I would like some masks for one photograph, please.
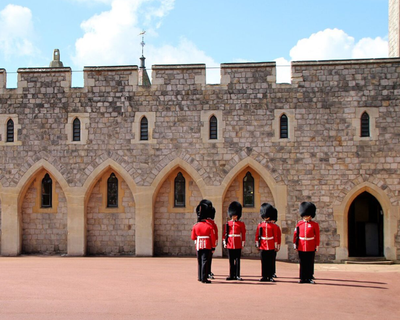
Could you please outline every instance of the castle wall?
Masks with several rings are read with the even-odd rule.
[[[122,199],[123,212],[108,212],[103,207],[103,194],[100,189],[100,182],[98,182],[91,193],[87,208],[87,255],[110,255],[114,256],[125,255],[135,255],[135,212],[133,196],[125,182],[121,183],[122,190],[121,191],[124,195]]]
[[[399,253],[399,140],[399,81],[400,59],[294,62],[292,66],[292,84],[275,84],[275,63],[225,64],[221,66],[221,85],[205,85],[205,65],[153,66],[152,86],[147,88],[137,87],[137,67],[85,67],[85,88],[71,88],[69,84],[70,74],[69,68],[53,69],[19,69],[21,79],[17,89],[0,89],[0,115],[18,117],[18,144],[5,144],[3,131],[0,146],[0,182],[4,191],[18,189],[22,178],[34,164],[41,160],[47,161],[62,175],[70,189],[85,188],[88,177],[107,160],[113,160],[131,177],[137,187],[154,192],[148,195],[153,200],[151,212],[135,211],[135,219],[143,218],[154,245],[154,254],[193,254],[192,241],[179,239],[179,226],[172,221],[184,221],[185,228],[193,222],[193,210],[176,215],[160,211],[166,204],[166,193],[170,192],[165,184],[158,190],[152,189],[161,172],[175,161],[191,167],[198,175],[193,192],[192,207],[205,195],[211,195],[222,203],[216,214],[222,231],[227,205],[234,200],[241,201],[238,182],[226,185],[226,180],[240,162],[250,160],[260,165],[257,174],[272,177],[269,181],[261,181],[258,188],[263,202],[285,200],[284,211],[279,212],[287,258],[294,261],[297,256],[291,245],[292,232],[298,220],[298,206],[303,201],[313,201],[318,209],[316,218],[321,227],[321,248],[317,258],[321,261],[332,261],[346,255],[346,196],[349,192],[367,183],[378,190],[376,197],[381,203],[385,202],[385,251],[391,259]],[[70,114],[86,115],[87,143],[74,144],[69,141],[66,128]],[[151,142],[138,141],[134,128],[135,118],[139,114],[154,120]],[[207,125],[203,115],[214,111],[223,130],[216,143],[203,136]],[[249,231],[249,243],[243,255],[255,255],[253,240],[259,209],[255,208],[243,216]],[[289,115],[289,131],[294,133],[289,139],[280,139],[276,127],[282,113]],[[164,237],[159,226],[160,219],[165,219],[173,229],[167,253],[160,240]],[[360,138],[360,115],[366,111],[371,117],[371,137]],[[274,185],[286,187],[287,193],[278,195]],[[129,188],[136,199],[135,191]]]
[[[33,184],[28,190],[23,201],[22,206],[22,252],[25,254],[67,254],[67,203],[59,184],[56,184],[56,190],[58,197],[57,212],[46,213],[42,212],[38,212],[34,209],[37,197],[37,189]]]

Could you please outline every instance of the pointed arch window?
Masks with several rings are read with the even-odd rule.
[[[181,208],[186,206],[185,200],[186,194],[185,190],[186,186],[186,182],[184,177],[182,173],[180,172],[179,172],[176,177],[174,181],[174,207],[181,207]]]
[[[148,134],[148,120],[145,116],[141,119],[140,124],[140,140],[143,141],[147,141],[149,139]]]
[[[210,129],[209,138],[210,140],[214,140],[218,139],[218,125],[217,118],[213,115],[210,119],[209,127]]]
[[[52,206],[52,180],[48,173],[47,172],[42,180],[41,187],[41,207],[44,208],[51,208]]]
[[[80,141],[81,139],[81,121],[77,118],[75,118],[73,122],[73,141]]]
[[[364,112],[361,116],[361,137],[370,137],[370,118],[367,112]]]
[[[255,206],[255,202],[254,183],[254,178],[250,172],[247,172],[247,173],[243,179],[243,206],[246,207],[253,207]]]
[[[108,179],[107,182],[107,207],[110,208],[117,208],[118,206],[118,179],[113,172]]]
[[[284,113],[280,118],[280,138],[283,139],[287,139],[289,137],[288,126],[288,118]]]
[[[14,142],[14,123],[12,119],[9,119],[7,122],[7,142]]]

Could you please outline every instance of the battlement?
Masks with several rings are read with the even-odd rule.
[[[381,59],[337,60],[315,61],[294,61],[291,66],[292,75],[290,87],[319,87],[352,86],[356,84],[375,84],[378,79],[396,79],[400,69],[400,58],[383,58]],[[207,88],[206,79],[206,64],[182,64],[180,65],[153,65],[152,70],[152,84],[146,88],[150,90],[180,90],[198,88]],[[84,82],[83,91],[104,90],[139,91],[139,68],[135,65],[130,66],[91,66],[83,68]],[[276,62],[261,62],[259,63],[223,63],[220,67],[221,81],[219,85],[223,87],[229,86],[236,89],[248,88],[259,84],[271,88],[276,87]],[[50,93],[70,91],[72,72],[70,67],[50,68],[18,68],[18,85],[16,89],[19,93],[36,89]],[[12,89],[7,89],[6,84],[7,74],[5,69],[0,69],[0,94]]]

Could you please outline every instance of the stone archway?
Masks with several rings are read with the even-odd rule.
[[[350,211],[350,207],[355,199],[364,192],[366,192],[373,196],[379,203],[382,209],[383,215],[383,256],[389,260],[397,260],[397,250],[395,246],[395,237],[397,230],[399,209],[397,206],[393,206],[388,196],[385,191],[370,182],[364,182],[355,186],[348,192],[339,205],[334,205],[333,208],[334,220],[336,221],[337,229],[337,233],[340,239],[338,248],[336,247],[336,261],[340,262],[349,258],[348,237],[349,233],[348,216]]]
[[[383,257],[383,241],[384,237],[383,216],[383,210],[378,200],[368,192],[363,192],[355,198],[350,206],[348,216],[348,239],[349,257]]]

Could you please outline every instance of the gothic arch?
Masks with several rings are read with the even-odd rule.
[[[127,184],[133,195],[135,196],[137,187],[133,179],[127,171],[118,163],[112,159],[107,159],[93,170],[86,180],[83,186],[83,189],[85,193],[85,206],[86,206],[93,188],[98,180],[103,174],[105,172],[110,169],[115,170],[124,180]]]
[[[225,177],[221,184],[221,196],[223,200],[231,184],[239,174],[248,168],[253,169],[265,182],[271,191],[275,204],[279,214],[279,218],[278,223],[282,221],[286,220],[287,202],[287,186],[283,183],[277,182],[268,169],[263,166],[263,165],[252,158],[251,157],[247,157],[236,164],[229,172]],[[288,247],[283,240],[281,249],[278,253],[278,259],[288,259]],[[276,177],[279,179],[282,181],[281,177]],[[281,237],[284,237],[283,233]]]
[[[58,184],[60,184],[61,188],[67,197],[69,186],[66,180],[62,174],[51,164],[47,160],[41,159],[28,169],[19,181],[16,187],[19,193],[18,201],[19,213],[20,211],[20,207],[22,203],[22,199],[23,199],[30,185],[35,178],[38,173],[43,169],[49,172],[56,180]]]
[[[348,215],[350,207],[354,200],[363,192],[367,192],[374,196],[380,204],[382,208],[384,217],[384,256],[390,260],[396,260],[397,256],[395,248],[395,236],[397,232],[397,227],[399,216],[399,209],[397,206],[393,206],[386,192],[376,185],[368,181],[366,181],[354,186],[351,190],[348,191],[346,195],[339,204],[333,206],[334,219],[337,225],[337,233],[340,237],[340,245],[336,249],[336,260],[338,261],[347,259],[349,255],[348,250]]]
[[[206,186],[205,182],[202,177],[195,168],[191,166],[188,162],[180,158],[176,158],[170,162],[161,170],[153,181],[152,186],[154,190],[153,197],[153,204],[157,194],[162,185],[172,171],[179,167],[186,171],[188,173],[198,186],[200,190],[202,195],[204,195]]]

